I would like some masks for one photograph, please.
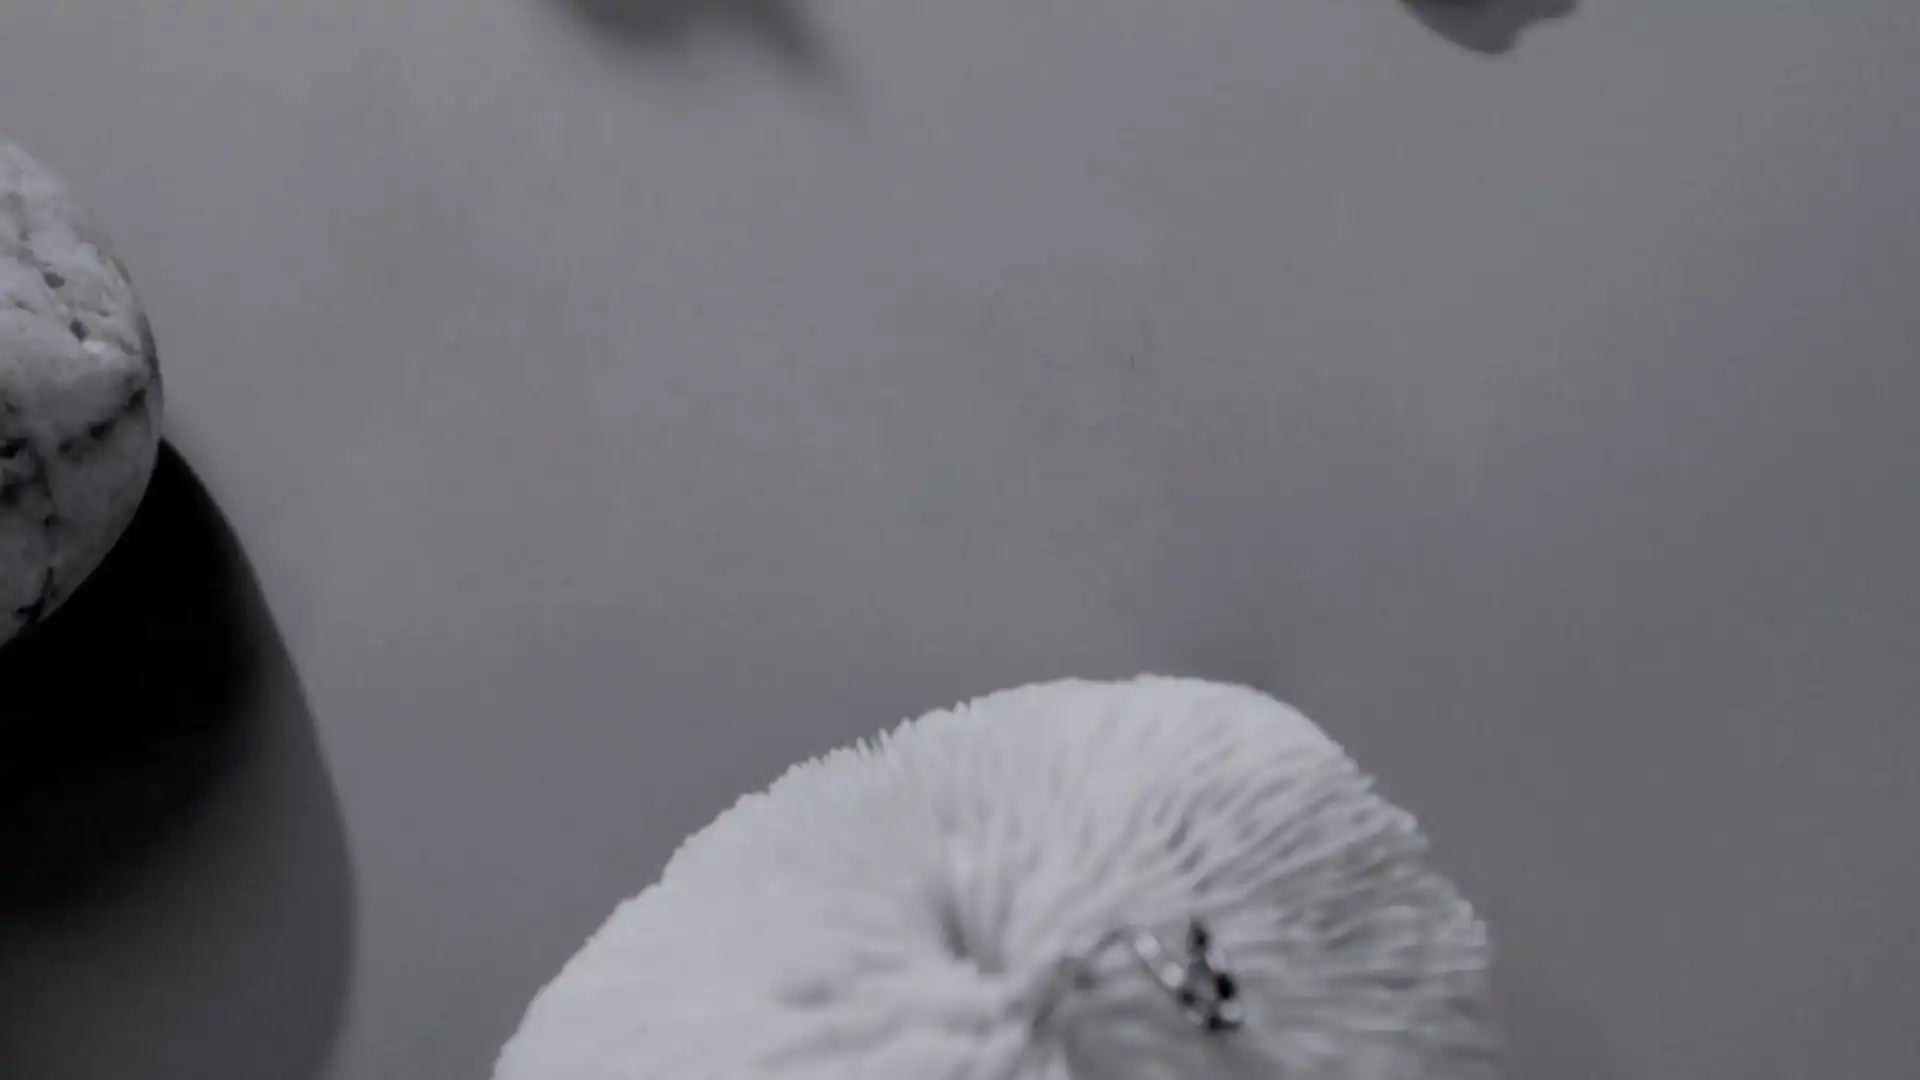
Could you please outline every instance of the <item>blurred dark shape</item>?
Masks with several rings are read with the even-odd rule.
[[[798,69],[819,70],[826,65],[826,49],[800,0],[555,0],[586,23],[603,40],[637,51],[676,52],[693,48],[707,32],[733,34]]]
[[[60,611],[0,653],[0,1076],[40,1080],[313,1078],[326,1066],[343,1003],[351,954],[352,889],[343,828],[297,676],[241,552],[222,517],[180,456],[163,445],[154,477],[133,523],[107,560]]]
[[[1430,28],[1462,48],[1478,53],[1491,55],[1511,52],[1527,29],[1538,23],[1572,15],[1577,6],[1576,0],[1404,0],[1408,7]]]

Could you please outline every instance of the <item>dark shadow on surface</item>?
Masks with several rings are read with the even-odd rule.
[[[796,70],[821,74],[829,68],[827,47],[804,7],[804,0],[552,0],[575,15],[601,40],[637,53],[684,53],[702,44],[710,33],[746,42]]]
[[[62,609],[0,653],[0,1076],[49,1080],[277,1078],[304,1080],[320,1075],[329,1057],[346,990],[352,938],[352,886],[342,822],[297,677],[242,553],[216,508],[180,456],[165,446],[134,522],[106,561]]]
[[[1577,0],[1403,0],[1418,18],[1435,32],[1464,49],[1487,55],[1503,54],[1512,50],[1527,30],[1536,24],[1566,17],[1575,12]]]

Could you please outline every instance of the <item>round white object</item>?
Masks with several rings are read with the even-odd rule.
[[[795,767],[764,793],[747,797],[679,848],[660,881],[623,905],[535,1001],[496,1064],[496,1080],[1324,1080],[1489,1080],[1500,1075],[1485,927],[1458,892],[1430,869],[1415,821],[1382,799],[1344,753],[1301,714],[1255,691],[1207,682],[1149,678],[1120,683],[1059,682],[1006,691],[910,722],[882,738]],[[1149,932],[1176,951],[1191,919],[1204,920],[1234,976],[1243,1020],[1237,1031],[1209,1031],[1192,1021],[1132,948],[1094,946],[1121,928]]]
[[[133,516],[155,463],[160,431],[161,395],[157,359],[151,332],[125,271],[91,221],[55,175],[16,146],[0,138],[0,644],[52,613],[103,559]]]

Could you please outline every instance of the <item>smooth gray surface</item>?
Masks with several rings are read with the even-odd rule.
[[[953,699],[1033,678],[1155,669],[1244,679],[1299,703],[1419,811],[1502,940],[1518,1077],[1786,1080],[1904,1075],[1920,1055],[1915,701],[1920,698],[1920,423],[1920,7],[1909,0],[1589,0],[1492,57],[1456,45],[1393,0],[855,0],[660,4],[629,18],[605,0],[13,1],[0,14],[0,126],[69,177],[116,234],[160,333],[173,438],[235,527],[306,693],[261,698],[269,720],[314,733],[344,828],[350,873],[313,874],[291,910],[348,913],[353,955],[210,967],[140,904],[49,944],[115,981],[30,1038],[142,1043],[184,998],[210,1015],[258,998],[265,980],[341,978],[339,992],[288,996],[278,1023],[226,1012],[233,1078],[340,1016],[332,1061],[287,1078],[480,1078],[535,990],[686,833],[790,761]],[[320,861],[330,834],[297,814],[286,843]],[[175,866],[213,904],[245,883]],[[41,1080],[112,1077],[76,1054]]]

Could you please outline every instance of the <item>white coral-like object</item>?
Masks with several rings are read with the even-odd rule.
[[[1466,900],[1430,869],[1415,821],[1379,797],[1343,751],[1296,711],[1246,688],[1150,677],[1125,683],[1058,682],[998,693],[794,768],[764,793],[747,797],[679,849],[659,882],[625,904],[537,998],[498,1062],[495,1080],[1491,1080],[1500,1074],[1489,986],[1488,936]],[[1231,970],[1241,1023],[1235,1031],[1206,1031],[1114,932],[1146,929],[1176,951],[1191,920],[1203,920]]]

